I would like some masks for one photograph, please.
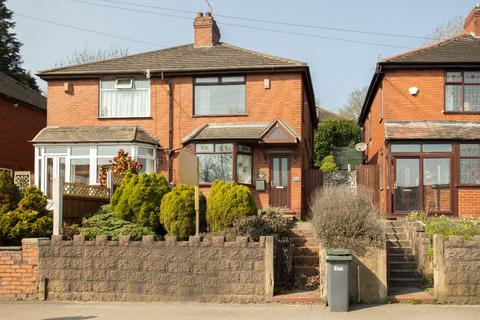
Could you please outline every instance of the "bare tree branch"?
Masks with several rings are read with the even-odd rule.
[[[125,48],[111,47],[107,49],[99,49],[92,47],[85,46],[82,50],[75,50],[72,55],[67,57],[62,60],[55,63],[54,67],[65,67],[74,65],[87,63],[99,61],[109,59],[117,58],[125,56],[129,54],[129,49]]]
[[[436,26],[433,30],[426,38],[425,44],[428,44],[444,40],[462,34],[464,30],[464,17],[460,15],[459,16],[455,16]]]
[[[340,115],[346,118],[351,119],[357,119],[359,116],[367,93],[368,87],[364,87],[362,88],[353,90],[349,95],[347,104],[340,109]]]

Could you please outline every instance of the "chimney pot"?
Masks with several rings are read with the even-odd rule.
[[[196,12],[195,16],[198,17],[202,17],[203,15],[203,13],[201,12]]]
[[[205,12],[204,16],[207,17],[211,17],[212,15],[212,13],[210,12]]]

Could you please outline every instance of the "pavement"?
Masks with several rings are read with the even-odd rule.
[[[0,320],[89,320],[130,319],[135,320],[160,319],[164,320],[173,319],[177,320],[192,319],[196,320],[207,319],[211,320],[244,319],[278,320],[289,319],[310,319],[333,320],[339,319],[378,320],[384,319],[389,320],[426,320],[430,319],[441,320],[447,320],[456,319],[460,320],[479,319],[480,306],[425,305],[392,304],[380,305],[364,305],[353,307],[353,310],[347,313],[331,313],[326,308],[316,305],[260,304],[214,304],[170,302],[162,303],[135,303],[131,302],[111,303],[100,302],[96,303],[56,302],[0,302]]]

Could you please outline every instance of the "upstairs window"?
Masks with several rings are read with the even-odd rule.
[[[194,81],[194,115],[240,115],[246,113],[245,106],[245,76],[215,76],[213,77],[196,77]]]
[[[133,79],[128,78],[124,79],[116,79],[100,80],[100,107],[99,114],[100,118],[115,118],[138,117],[146,117],[150,116],[150,81],[147,79]]]
[[[480,71],[456,71],[454,72],[446,72],[445,81],[445,111],[450,112],[480,112]]]

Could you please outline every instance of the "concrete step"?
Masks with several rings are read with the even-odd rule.
[[[389,278],[389,287],[392,288],[421,288],[422,286],[422,282],[420,279],[416,278]]]
[[[434,297],[430,294],[421,289],[415,288],[410,288],[406,287],[404,288],[391,288],[389,291],[389,297],[392,302],[399,303],[407,303],[418,304],[420,303],[425,304],[429,304],[433,302]]]
[[[310,256],[295,256],[294,254],[293,259],[293,264],[295,269],[295,266],[307,266],[318,267],[319,265],[319,256],[314,256],[316,255]]]
[[[391,253],[389,252],[387,256],[388,262],[416,262],[415,256],[402,253]]]
[[[315,246],[306,246],[294,247],[294,255],[314,255],[318,256],[319,254],[319,246],[317,245]]]
[[[276,295],[273,297],[272,301],[276,303],[295,304],[318,304],[322,303],[319,292],[315,290],[311,290],[313,291],[308,291],[288,293]]]
[[[387,238],[386,245],[387,243],[387,248],[390,247],[411,248],[411,241],[409,240],[388,240]]]
[[[412,255],[412,249],[411,247],[407,247],[389,246],[387,244],[387,251],[389,256],[393,254]]]
[[[390,270],[417,270],[418,265],[416,261],[388,261],[389,269]]]
[[[418,278],[420,281],[420,278],[417,273],[416,269],[389,269],[389,274],[390,278],[407,279]]]
[[[385,233],[386,239],[389,240],[408,240],[408,234],[406,233]]]
[[[295,265],[294,264],[293,269],[294,276],[299,275],[311,276],[315,276],[319,275],[319,267],[311,266],[303,266]]]
[[[313,246],[317,246],[320,244],[313,238],[294,237],[291,238],[291,239],[294,244],[295,247]]]
[[[404,221],[388,220],[390,221],[385,221],[383,225],[386,227],[406,227],[407,225],[408,224]]]
[[[291,229],[291,233],[292,233],[294,237],[305,237],[312,238],[314,237],[314,233],[313,230],[305,228],[297,228],[297,227]]]

